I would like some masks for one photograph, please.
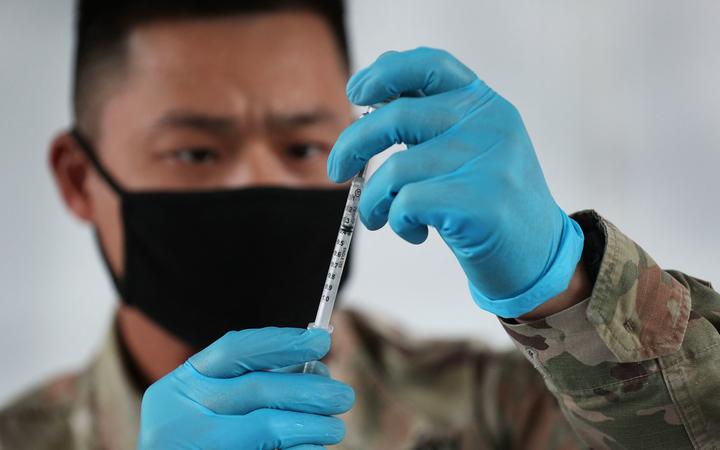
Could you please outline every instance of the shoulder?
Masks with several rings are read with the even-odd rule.
[[[343,310],[334,317],[336,329],[333,339],[332,361],[328,364],[334,376],[352,385],[357,395],[356,405],[348,417],[349,429],[374,430],[361,436],[348,435],[346,442],[357,443],[357,448],[370,447],[369,442],[380,448],[430,448],[428,443],[445,448],[459,448],[457,442],[464,442],[467,448],[483,448],[498,436],[506,432],[502,428],[507,416],[501,413],[499,402],[514,400],[510,395],[522,390],[526,399],[537,393],[546,392],[541,378],[519,352],[495,352],[476,339],[419,339],[403,332],[396,326],[363,312]],[[516,382],[522,386],[512,386]]]
[[[337,314],[341,333],[352,335],[354,344],[358,350],[363,350],[372,363],[386,370],[402,366],[404,371],[415,369],[425,372],[430,370],[434,372],[471,366],[475,369],[482,369],[499,364],[523,365],[528,363],[516,352],[495,351],[480,339],[471,337],[453,338],[419,338],[416,333],[407,333],[398,325],[365,311],[345,309]]]
[[[13,449],[63,449],[72,447],[73,429],[83,424],[77,423],[83,420],[82,415],[77,413],[83,409],[77,407],[83,403],[83,398],[87,396],[82,375],[75,373],[61,376],[34,388],[23,394],[0,411],[0,450]],[[86,424],[89,428],[89,416]]]
[[[523,356],[516,351],[494,351],[477,339],[420,339],[404,333],[399,327],[386,323],[364,312],[344,310],[337,331],[344,336],[335,336],[333,345],[351,341],[353,345],[338,345],[338,350],[352,354],[352,367],[363,372],[382,384],[389,386],[396,395],[406,395],[416,404],[416,396],[428,400],[428,408],[437,408],[437,399],[444,399],[443,403],[466,404],[470,406],[478,400],[478,394],[488,386],[496,386],[500,380],[510,379],[522,382],[529,388],[543,385],[541,378]],[[348,333],[353,339],[347,338]]]

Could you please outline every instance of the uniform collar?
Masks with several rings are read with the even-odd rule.
[[[142,393],[138,385],[136,378],[123,357],[123,348],[119,338],[116,319],[104,338],[103,347],[90,368],[89,374],[97,415],[97,430],[100,441],[100,447],[110,450],[136,448],[137,437],[139,430],[140,410]]]

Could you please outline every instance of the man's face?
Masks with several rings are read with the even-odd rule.
[[[102,163],[126,190],[197,190],[269,185],[296,187],[319,187],[332,185],[326,175],[326,158],[338,134],[351,122],[351,111],[344,94],[346,74],[337,45],[328,25],[318,16],[303,11],[236,16],[216,19],[172,20],[152,23],[135,29],[129,37],[127,74],[119,80],[103,103],[95,144]],[[95,173],[90,173],[86,184],[90,207],[89,219],[99,230],[110,264],[116,272],[122,274],[122,231],[117,197]]]

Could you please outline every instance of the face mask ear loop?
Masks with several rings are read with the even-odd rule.
[[[77,127],[73,127],[69,133],[74,138],[85,155],[98,173],[103,179],[118,196],[123,197],[126,192],[114,178],[99,161],[96,150],[87,138],[79,131]]]
[[[110,275],[113,284],[117,292],[120,296],[120,298],[127,302],[127,297],[126,293],[125,284],[123,280],[116,274],[111,265],[108,257],[103,246],[99,231],[96,227],[93,234],[96,241],[96,244],[103,262],[106,267],[108,272]]]
[[[87,138],[74,126],[69,133],[76,141],[84,154],[101,177],[117,195],[121,198],[125,197],[126,191],[114,179],[99,161],[96,150]],[[126,292],[124,283],[113,270],[101,241],[99,231],[96,227],[94,234],[101,257],[109,272],[117,292],[124,300],[126,297]]]

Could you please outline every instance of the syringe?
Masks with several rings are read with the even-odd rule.
[[[347,258],[357,219],[359,202],[365,183],[366,166],[352,178],[351,185],[341,221],[340,227],[332,254],[329,268],[323,289],[315,320],[307,328],[320,328],[332,333],[333,328],[330,321],[343,271]],[[305,363],[303,373],[313,373],[316,361]],[[362,116],[369,114],[374,108],[370,107]]]
[[[339,285],[343,272],[357,219],[359,199],[365,184],[365,167],[358,174],[353,177],[337,237],[333,251],[329,268],[315,320],[310,326],[314,328],[321,328],[331,331],[330,319],[335,302]]]

